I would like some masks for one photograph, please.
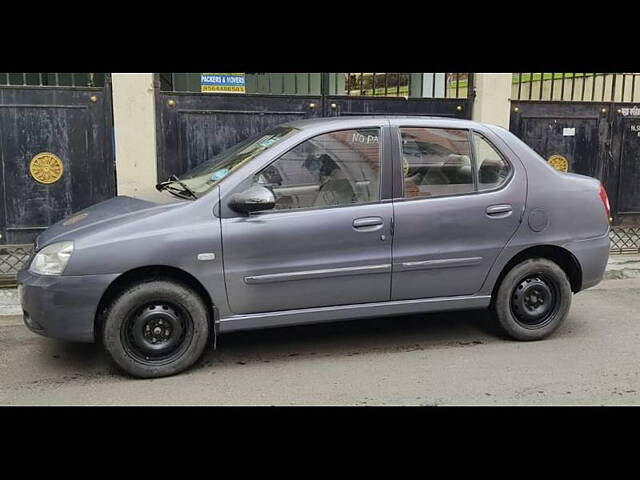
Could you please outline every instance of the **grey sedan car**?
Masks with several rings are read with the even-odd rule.
[[[178,177],[174,176],[139,198],[120,196],[87,208],[55,224],[38,237],[34,257],[18,275],[25,324],[35,332],[59,339],[102,343],[119,368],[139,378],[171,375],[190,367],[219,334],[233,331],[400,314],[488,308],[505,333],[517,340],[539,340],[551,334],[567,316],[573,295],[600,282],[608,259],[609,204],[603,186],[594,178],[559,172],[506,129],[463,120],[417,117],[355,117],[297,121],[274,127],[223,152]]]

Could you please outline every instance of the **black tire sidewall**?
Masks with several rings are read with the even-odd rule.
[[[571,305],[572,295],[570,283],[564,270],[558,265],[550,260],[539,258],[524,260],[512,268],[503,279],[499,287],[492,306],[493,313],[504,332],[514,339],[527,341],[540,340],[550,335],[560,326],[567,316]],[[543,326],[535,328],[527,328],[517,321],[511,310],[511,295],[518,282],[525,276],[538,272],[542,273],[553,280],[557,287],[558,307],[551,320]]]
[[[200,296],[187,286],[172,280],[155,280],[136,284],[123,291],[111,304],[106,313],[103,326],[103,345],[116,364],[127,373],[136,377],[149,378],[167,376],[181,372],[196,362],[202,354],[207,344],[209,333],[209,313]],[[147,365],[139,361],[129,354],[122,343],[121,330],[125,320],[132,310],[150,301],[155,301],[160,299],[177,304],[189,312],[193,326],[193,330],[189,345],[181,355],[171,362],[163,365]]]

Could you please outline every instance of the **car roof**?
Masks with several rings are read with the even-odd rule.
[[[398,125],[409,124],[415,122],[427,126],[439,126],[463,128],[481,127],[485,124],[464,119],[439,116],[390,115],[363,115],[353,116],[352,115],[340,117],[325,117],[291,121],[284,124],[284,125],[303,130],[308,129],[334,127],[347,127],[351,125],[373,120],[380,121],[388,121],[393,125]]]

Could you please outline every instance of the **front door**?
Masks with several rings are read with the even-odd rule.
[[[382,179],[391,175],[381,175],[388,168],[383,161],[381,128],[366,127],[322,134],[305,141],[273,162],[250,179],[241,188],[257,183],[273,190],[277,203],[273,210],[250,215],[222,219],[225,279],[230,307],[234,313],[241,314],[373,302],[388,301],[390,296],[392,204],[382,198]]]
[[[395,225],[393,253],[392,300],[469,295],[478,291],[498,254],[518,227],[525,200],[526,180],[522,168],[516,170],[495,148],[487,139],[478,133],[463,129],[401,127],[400,132],[402,158],[403,198],[394,201]]]

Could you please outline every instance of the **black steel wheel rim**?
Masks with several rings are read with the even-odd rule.
[[[121,329],[121,338],[123,346],[129,355],[139,362],[148,365],[161,365],[173,362],[187,350],[193,336],[193,322],[187,310],[178,304],[162,300],[148,302],[131,311],[125,320]]]
[[[559,309],[560,305],[560,291],[556,281],[544,273],[540,273],[529,274],[521,279],[516,285],[512,292],[510,300],[511,312],[518,323],[525,328],[534,329],[543,327],[547,325],[552,321]]]

